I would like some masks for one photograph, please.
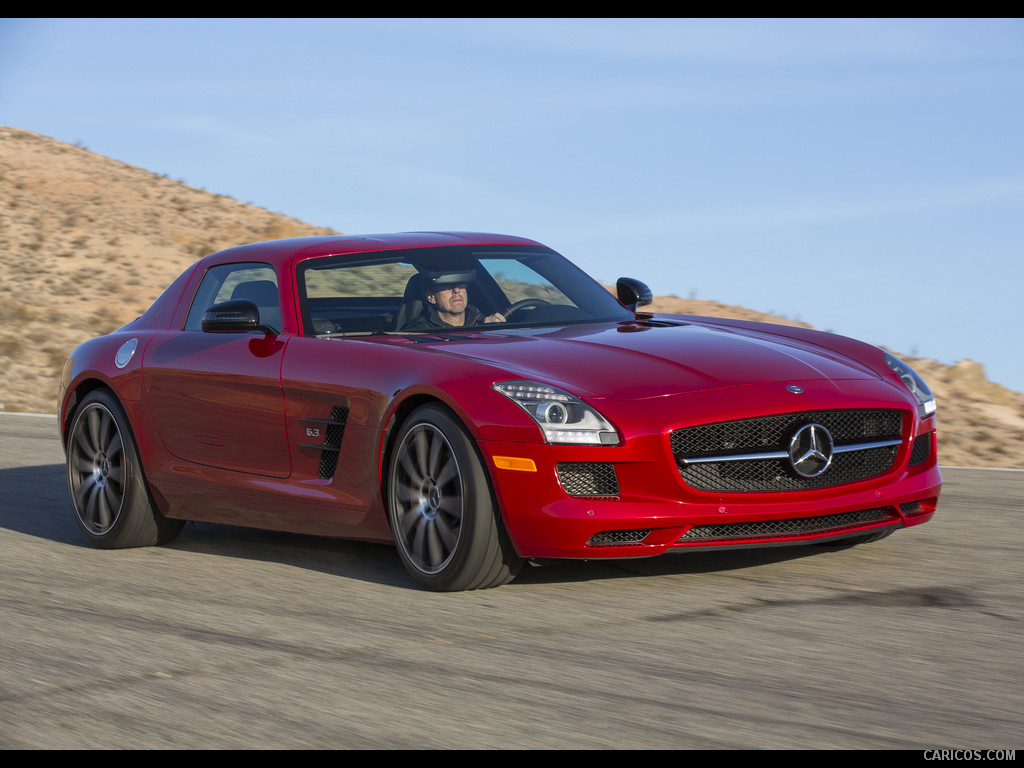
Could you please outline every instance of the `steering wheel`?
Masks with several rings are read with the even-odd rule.
[[[510,307],[506,309],[503,315],[507,320],[515,313],[524,309],[550,305],[549,301],[538,298],[527,298],[513,303]]]

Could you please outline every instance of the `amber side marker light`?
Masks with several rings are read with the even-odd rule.
[[[493,461],[495,466],[500,469],[506,469],[510,470],[536,472],[537,468],[533,460],[526,458],[499,456],[494,456]]]

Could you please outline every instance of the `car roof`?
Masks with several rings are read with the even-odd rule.
[[[294,261],[323,256],[411,248],[452,246],[461,245],[493,245],[542,246],[538,242],[524,238],[500,234],[469,232],[401,232],[403,233],[321,236],[292,238],[253,243],[229,248],[210,255],[201,261],[204,268],[214,264],[256,261],[269,263],[278,267],[283,267]]]

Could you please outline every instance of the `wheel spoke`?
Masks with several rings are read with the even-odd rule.
[[[106,453],[109,452],[109,447],[112,440],[111,434],[112,430],[116,435],[116,429],[108,412],[104,410],[99,410],[99,440],[98,447]]]
[[[427,431],[424,427],[416,431],[415,436],[415,444],[412,448],[419,469],[420,477],[429,477],[429,471],[427,465],[427,459],[429,452],[429,444]]]
[[[112,486],[112,484],[108,482],[103,488],[103,495],[108,508],[115,514],[119,509],[121,505],[121,496]]]
[[[92,455],[98,454],[102,448],[102,443],[100,437],[100,432],[101,410],[98,408],[91,408],[87,413],[87,422],[86,426],[88,430],[90,446],[89,450]]]
[[[411,541],[409,543],[410,553],[415,560],[422,565],[428,565],[425,556],[425,550],[426,526],[421,524],[417,526]]]
[[[436,474],[435,481],[439,487],[446,487],[450,482],[458,477],[458,466],[453,458],[446,462],[440,473]],[[456,489],[457,493],[460,489]]]
[[[96,491],[94,495],[96,511],[96,520],[100,528],[104,528],[110,524],[112,517],[112,511],[108,501],[105,489],[97,487]]]
[[[423,480],[423,476],[414,465],[409,452],[405,450],[400,457],[400,463],[402,468],[406,473],[410,481],[409,485],[410,489],[420,485]]]
[[[433,433],[430,448],[429,457],[427,463],[427,475],[436,480],[438,473],[438,464],[441,451],[444,446],[444,442],[440,435]]]
[[[421,502],[407,511],[403,515],[401,523],[403,536],[407,536],[415,528],[422,525],[425,502]]]
[[[442,497],[438,504],[437,510],[440,516],[444,516],[454,521],[455,526],[462,518],[462,498],[457,494],[450,494]]]
[[[97,450],[89,442],[89,437],[85,428],[76,430],[74,437],[75,442],[84,454],[91,458],[97,454]]]
[[[421,495],[418,490],[410,485],[404,483],[397,486],[396,494],[399,500],[404,504],[416,504],[422,502]]]
[[[428,566],[435,567],[443,563],[446,558],[448,551],[443,545],[438,532],[435,518],[427,527],[426,539],[429,556]]]
[[[84,501],[84,505],[86,512],[86,521],[94,530],[102,526],[101,518],[102,516],[102,493],[98,483],[92,482],[86,490],[86,496]]]
[[[123,445],[120,432],[115,429],[114,432],[110,440],[105,449],[105,452],[108,458],[112,460],[123,452]]]
[[[454,548],[457,541],[457,536],[445,517],[438,515],[434,521],[434,526],[438,537],[446,552],[450,552]]]
[[[79,508],[90,517],[92,516],[91,505],[93,493],[97,486],[96,485],[95,477],[90,473],[83,476],[75,491],[77,504]]]

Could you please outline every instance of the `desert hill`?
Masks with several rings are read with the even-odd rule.
[[[238,202],[38,134],[0,126],[0,261],[4,274],[0,286],[0,410],[55,413],[56,379],[67,355],[81,341],[116,328],[137,317],[189,265],[208,253],[231,245],[283,237],[332,233],[280,214]]]
[[[82,340],[110,331],[139,315],[185,267],[208,253],[231,245],[277,238],[333,232],[220,195],[28,131],[0,126],[0,325],[0,410],[45,413],[55,412],[56,382],[67,354]],[[966,359],[953,366],[903,355],[926,379],[938,397],[941,459],[942,464],[1024,468],[1024,395],[987,381],[981,366]],[[657,296],[652,311],[740,318],[795,325],[804,324],[716,302]]]

